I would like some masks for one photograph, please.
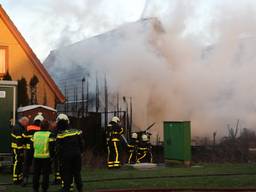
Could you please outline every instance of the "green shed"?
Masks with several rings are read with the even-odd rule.
[[[11,139],[10,135],[11,131],[10,126],[15,124],[16,114],[16,102],[17,96],[16,98],[17,93],[16,88],[17,90],[17,81],[6,81],[0,80],[0,139],[1,143],[0,148],[0,154],[3,153],[10,153],[11,151],[10,145],[11,143]]]
[[[164,122],[164,156],[166,160],[178,160],[186,162],[190,162],[191,160],[191,130],[190,121],[168,121]]]

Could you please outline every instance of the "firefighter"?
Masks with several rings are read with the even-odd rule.
[[[24,145],[23,147],[24,142],[22,136],[22,134],[25,130],[29,122],[29,120],[28,118],[24,116],[19,119],[17,124],[13,127],[12,128],[11,138],[12,140],[11,146],[13,155],[13,182],[14,184],[18,184],[22,183],[23,177],[23,165],[22,167],[23,161],[23,155]]]
[[[137,159],[137,152],[139,140],[138,139],[138,134],[135,132],[134,131],[131,135],[131,140],[129,144],[128,143],[129,155],[128,163],[131,164],[132,164],[136,163]]]
[[[32,138],[33,143],[34,153],[33,158],[34,156],[33,167],[33,190],[34,192],[38,192],[40,184],[39,183],[41,172],[43,176],[42,185],[42,190],[43,192],[47,192],[49,185],[49,178],[51,161],[51,157],[53,154],[53,141],[55,140],[52,134],[49,130],[49,123],[47,120],[43,120],[41,124],[41,130],[35,132]]]
[[[123,134],[124,130],[120,125],[120,120],[118,117],[114,116],[111,121],[108,125],[107,129],[109,133],[108,150],[108,160],[107,164],[108,168],[117,168],[121,167],[121,162],[120,158],[121,150],[121,135]]]
[[[149,140],[149,135],[146,133],[142,133],[141,138],[141,140],[138,147],[138,154],[137,163],[152,163],[152,155],[151,148],[152,148],[150,143]]]
[[[32,137],[37,130],[38,132],[41,128],[40,127],[41,122],[45,119],[44,118],[42,115],[42,113],[37,113],[39,114],[35,116],[33,120],[33,124],[32,125],[28,125],[26,130],[24,134],[23,133],[23,137],[25,141],[25,156],[24,160],[23,177],[24,177],[23,180],[22,186],[26,186],[28,182],[29,171],[31,166],[32,166],[34,149],[33,146]]]
[[[69,118],[64,114],[59,114],[56,120],[58,132],[56,140],[57,146],[57,150],[59,155],[60,161],[61,173],[61,177],[63,181],[63,186],[62,191],[65,192],[69,192],[74,179],[78,192],[81,192],[83,187],[81,177],[82,157],[81,153],[82,154],[84,147],[84,145],[82,135],[82,131],[76,129],[72,129],[69,125]]]

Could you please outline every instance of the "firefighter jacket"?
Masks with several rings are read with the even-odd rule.
[[[138,150],[138,154],[137,163],[143,163],[148,162],[152,163],[153,159],[152,161],[152,147],[150,143],[148,142],[141,142],[139,145]]]
[[[34,158],[50,158],[52,156],[53,152],[53,146],[51,144],[54,140],[54,139],[50,131],[38,131],[36,132],[35,132],[32,138],[34,150]]]
[[[56,139],[57,135],[58,131],[57,133],[57,128],[55,128],[51,130],[51,134],[54,139],[52,143],[54,150],[54,154],[52,155],[57,156],[58,155],[56,149]]]
[[[13,128],[12,126],[11,141],[11,147],[17,149],[23,149],[24,147],[24,138],[22,136],[23,132],[24,134],[25,128],[19,123],[17,123]]]
[[[132,138],[130,142],[127,146],[128,146],[129,151],[136,150],[137,150],[139,142],[139,140],[138,139],[134,139]]]
[[[33,144],[32,140],[31,140],[35,132],[40,130],[41,129],[40,126],[34,125],[29,125],[26,130],[22,135],[24,139],[25,145],[25,150],[26,148],[28,150],[33,149]]]
[[[150,143],[148,142],[140,142],[138,148],[139,151],[150,151],[152,147]]]
[[[69,128],[57,134],[56,141],[57,152],[60,156],[60,157],[80,154],[83,152],[84,148],[84,142],[82,136],[82,131],[80,130]]]
[[[112,121],[111,121],[108,126],[109,137],[111,141],[120,141],[121,137],[121,136],[124,132],[124,130],[125,129],[121,128],[121,126],[116,123]]]

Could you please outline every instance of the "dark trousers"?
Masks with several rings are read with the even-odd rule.
[[[23,160],[23,149],[20,149],[12,148],[13,156],[13,181],[14,183],[18,183],[22,181],[23,177],[23,172],[22,174],[23,170],[22,168]]]
[[[34,158],[34,165],[33,182],[33,187],[34,191],[38,191],[39,189],[40,183],[39,185],[40,178],[41,173],[43,175],[42,186],[43,191],[47,191],[47,190],[49,186],[49,182],[50,166],[50,158]]]
[[[151,150],[147,149],[148,150],[139,150],[138,153],[137,163],[152,163],[152,154]]]
[[[58,157],[56,155],[53,159],[53,164],[54,176],[54,180],[56,184],[59,183],[61,183],[60,168],[60,161]]]
[[[82,187],[81,170],[81,154],[76,154],[70,155],[72,154],[66,156],[62,156],[61,159],[61,176],[64,183],[63,192],[69,192],[72,184],[73,180],[74,179],[76,186],[76,187],[79,192],[82,191]]]
[[[32,166],[34,151],[34,149],[28,149],[26,150],[25,151],[24,165],[23,172],[23,177],[27,179],[29,175],[30,167]]]
[[[121,145],[120,141],[116,141],[118,140],[114,141],[110,141],[108,147],[108,168],[115,168],[113,167],[117,168],[121,166],[121,162],[120,158],[121,152]]]
[[[135,149],[131,149],[129,150],[129,154],[128,163],[131,164],[135,164],[137,160],[137,151]]]

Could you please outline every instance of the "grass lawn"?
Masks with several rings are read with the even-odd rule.
[[[84,169],[82,174],[84,183],[85,191],[94,191],[98,189],[142,188],[256,188],[256,164],[207,164],[205,165],[190,168],[178,167],[161,167],[150,170],[136,170],[132,168],[124,167],[119,170],[97,169]],[[24,188],[19,186],[9,185],[4,186],[0,184],[0,191],[5,191],[5,189],[11,192],[23,192],[31,191],[31,184]],[[8,174],[4,174],[0,173],[0,183],[11,183],[11,176]],[[58,191],[59,187],[50,185],[50,192]],[[243,175],[238,175],[226,176],[228,175],[215,176],[212,174],[241,174]],[[209,176],[201,176],[206,174]],[[177,177],[171,177],[173,176],[179,176]],[[194,177],[187,177],[192,176]],[[142,178],[144,179],[137,179]]]

